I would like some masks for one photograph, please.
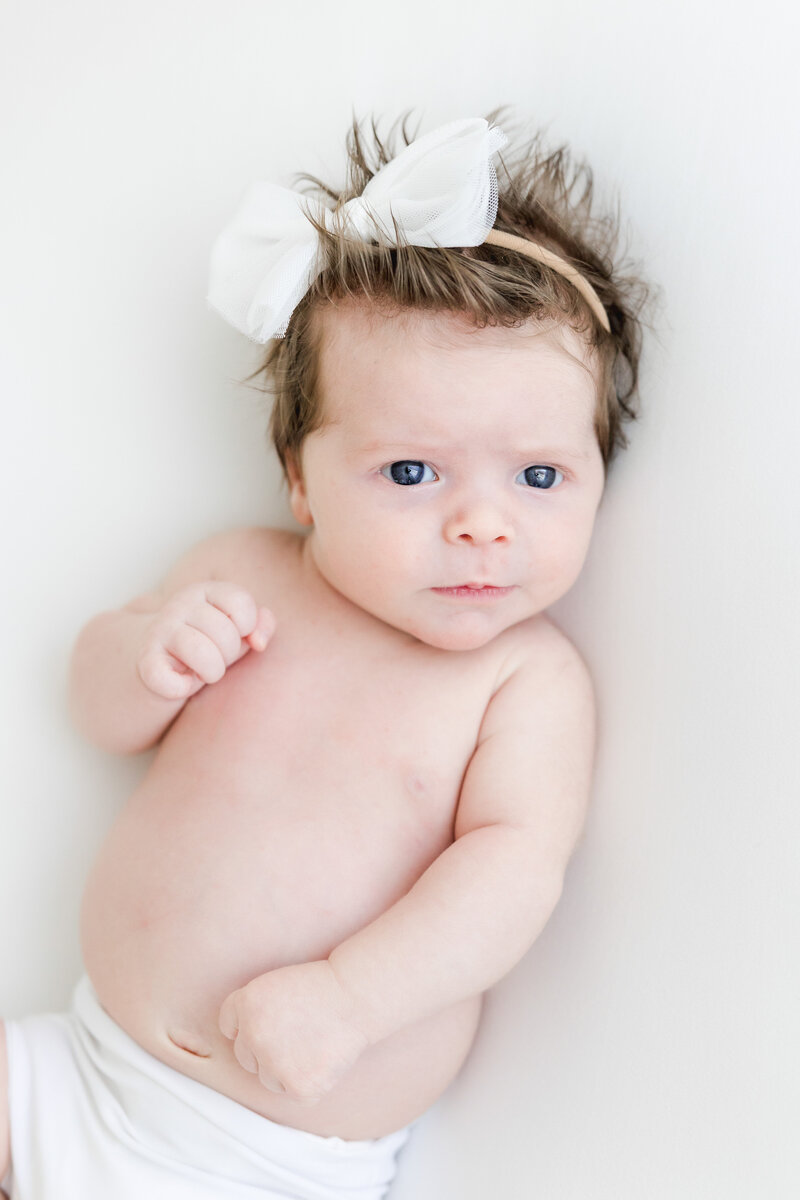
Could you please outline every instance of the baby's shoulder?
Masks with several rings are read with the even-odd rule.
[[[184,585],[205,580],[222,580],[257,590],[264,579],[277,572],[282,573],[296,560],[302,539],[300,535],[285,530],[259,526],[247,526],[214,533],[191,547],[177,562],[167,577],[165,589],[171,592]]]
[[[548,696],[553,700],[558,692],[566,699],[593,704],[593,685],[587,665],[576,646],[549,616],[540,614],[508,629],[496,640],[501,664],[497,689],[527,695]]]

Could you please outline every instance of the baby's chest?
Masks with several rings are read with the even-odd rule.
[[[282,925],[308,932],[304,952],[315,954],[369,920],[403,894],[452,840],[458,799],[496,674],[483,665],[433,657],[369,654],[283,642],[262,656],[248,655],[217,684],[203,690],[189,703],[164,745],[142,799],[139,826],[157,825],[164,866],[159,879],[174,878],[170,847],[180,845],[193,878],[187,889],[197,904],[207,895],[225,896],[226,911],[236,904],[281,914]],[[163,882],[164,904],[173,904],[174,883]]]
[[[360,657],[340,650],[297,653],[297,647],[274,647],[275,653],[243,660],[223,681],[199,694],[184,714],[182,734],[192,745],[193,755],[208,756],[212,772],[225,763],[237,790],[259,797],[286,797],[288,809],[313,808],[318,819],[329,804],[340,822],[349,813],[363,823],[365,807],[374,817],[387,818],[394,807],[429,821],[451,821],[463,776],[475,746],[487,700],[486,672],[419,657],[408,663],[395,656]]]

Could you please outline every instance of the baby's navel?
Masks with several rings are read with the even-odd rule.
[[[167,1036],[172,1043],[181,1050],[198,1057],[211,1058],[211,1052],[208,1046],[196,1035],[180,1029],[167,1031]]]

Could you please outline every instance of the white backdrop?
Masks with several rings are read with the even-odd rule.
[[[112,760],[82,743],[68,726],[64,698],[65,665],[75,632],[89,616],[150,586],[183,548],[208,532],[244,522],[288,523],[274,462],[265,448],[263,402],[237,384],[254,362],[252,349],[204,307],[208,247],[247,183],[257,176],[287,182],[295,170],[337,171],[350,112],[393,115],[414,106],[427,127],[507,102],[591,158],[602,187],[620,190],[632,248],[664,291],[645,365],[643,418],[612,474],[587,571],[556,614],[589,658],[601,702],[601,743],[592,810],[560,907],[536,947],[491,995],[475,1052],[455,1084],[423,1121],[403,1157],[393,1200],[746,1200],[796,1196],[800,1166],[791,1145],[798,1121],[797,944],[799,812],[797,610],[800,411],[793,315],[797,308],[797,12],[789,3],[729,4],[510,0],[497,11],[469,1],[279,5],[250,0],[27,1],[2,13],[2,359],[3,627],[0,921],[0,1013],[64,1006],[80,967],[76,925],[82,882],[102,837],[146,762]]]

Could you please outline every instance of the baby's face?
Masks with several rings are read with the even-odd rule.
[[[323,311],[320,375],[325,423],[303,443],[300,477],[293,473],[290,492],[293,511],[301,522],[312,525],[307,550],[320,573],[337,590],[365,611],[433,646],[457,651],[478,648],[507,628],[547,608],[570,588],[583,565],[604,483],[603,465],[593,426],[596,386],[589,352],[572,330],[531,322],[522,329],[477,329],[455,316],[412,312],[387,318],[352,302]]]

